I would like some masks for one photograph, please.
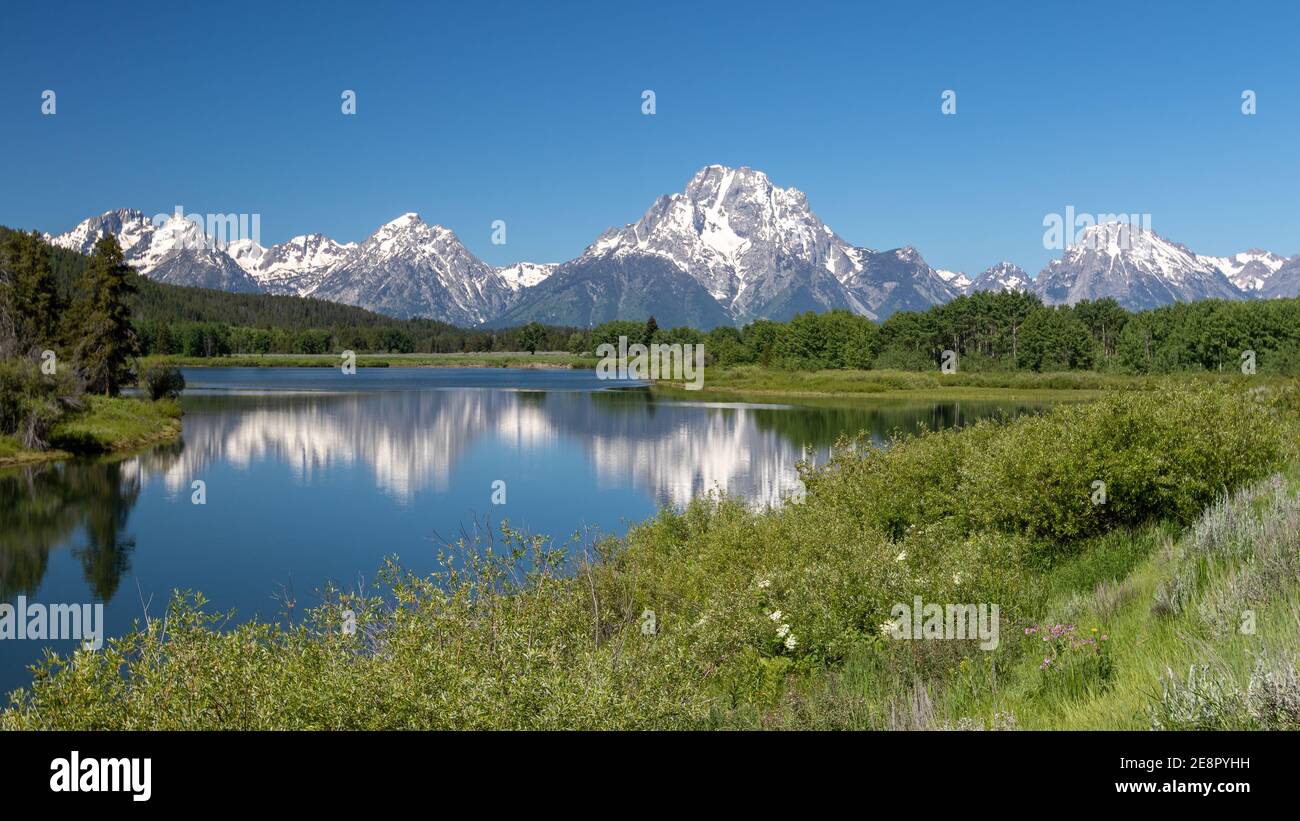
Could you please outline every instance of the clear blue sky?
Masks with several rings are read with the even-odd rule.
[[[407,210],[454,229],[471,250],[492,264],[573,258],[607,226],[636,220],[658,194],[680,190],[695,170],[707,164],[749,165],[807,193],[814,211],[848,241],[878,249],[914,244],[932,265],[976,272],[1005,257],[1034,273],[1053,255],[1042,247],[1042,217],[1070,205],[1089,212],[1149,212],[1156,231],[1201,253],[1225,254],[1257,245],[1287,254],[1300,252],[1300,14],[1295,3],[818,3],[513,3],[192,4],[8,2],[0,64],[0,224],[58,232],[109,208],[260,213],[265,245],[314,229],[348,242]],[[342,90],[357,90],[358,115],[340,114]],[[490,244],[490,223],[507,220],[508,244]],[[39,113],[44,88],[58,93],[55,117]],[[939,113],[944,89],[957,91],[957,115]],[[657,114],[640,114],[642,89],[657,93]],[[1257,91],[1258,114],[1240,111],[1242,90]]]

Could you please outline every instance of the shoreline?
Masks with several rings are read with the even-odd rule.
[[[475,369],[508,368],[543,370],[563,369],[572,370],[595,369],[598,359],[568,354],[542,353],[533,356],[526,353],[505,354],[357,354],[356,368],[460,368]],[[198,357],[166,356],[146,357],[143,361],[147,363],[167,364],[182,368],[335,368],[341,365],[341,354],[281,354],[261,355],[237,354],[221,357]]]
[[[76,458],[128,454],[179,439],[184,429],[178,402],[163,400],[156,402],[127,398],[89,397],[87,409],[59,423],[51,435],[51,448],[43,451],[18,450],[8,455],[0,456],[0,470]],[[137,409],[121,403],[133,403],[146,407],[150,413],[140,414]],[[129,417],[130,425],[124,425],[123,417]]]

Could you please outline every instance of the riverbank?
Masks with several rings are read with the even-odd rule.
[[[356,366],[360,368],[372,367],[453,368],[595,369],[598,359],[561,352],[539,352],[535,354],[525,352],[432,354],[426,353],[399,354],[357,354]],[[239,354],[219,357],[152,356],[142,358],[144,364],[164,364],[187,368],[283,367],[322,368],[338,368],[343,362],[340,354]]]
[[[1148,390],[1164,385],[1201,385],[1205,384],[1276,385],[1291,383],[1288,379],[1203,372],[1173,376],[1149,376],[1080,371],[1038,373],[1025,371],[999,372],[959,372],[945,375],[939,371],[855,370],[794,371],[756,366],[742,366],[734,368],[708,368],[705,373],[702,390],[690,394],[810,397],[876,397],[881,396],[933,400],[956,399],[1019,399],[1049,401],[1069,399],[1091,399],[1114,390]],[[681,381],[663,380],[655,385],[668,390],[686,392]]]
[[[323,591],[321,606],[292,626],[251,621],[232,628],[195,598],[174,599],[171,613],[89,655],[53,660],[0,718],[2,728],[354,728],[1067,727],[1205,726],[1284,728],[1291,719],[1259,700],[1261,691],[1291,697],[1300,595],[1296,540],[1300,407],[1295,388],[1243,393],[1232,385],[1189,385],[1106,391],[1094,402],[1061,404],[1047,413],[900,438],[887,448],[847,447],[804,475],[806,496],[774,510],[754,510],[739,501],[707,497],[634,526],[624,538],[568,545],[503,529],[492,545],[449,545],[444,572],[421,578],[389,565],[377,590]],[[923,603],[993,603],[997,637],[904,641],[893,635],[897,605]],[[1233,700],[1209,715],[1188,714],[1201,680],[1201,664]],[[1229,629],[1247,609],[1257,617],[1257,634]],[[1241,666],[1263,652],[1260,672]]]
[[[180,404],[174,400],[151,401],[129,397],[85,396],[85,409],[70,415],[55,426],[49,437],[50,448],[42,451],[23,450],[13,437],[0,437],[0,468],[73,457],[135,450],[179,438],[182,429]]]

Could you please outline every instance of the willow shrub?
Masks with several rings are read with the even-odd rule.
[[[898,540],[911,531],[944,521],[961,533],[992,532],[1021,535],[1033,541],[1035,551],[1052,556],[1068,551],[1082,538],[1156,519],[1188,521],[1223,490],[1261,476],[1291,452],[1286,430],[1293,430],[1295,389],[1245,393],[1227,386],[1164,386],[1154,390],[1113,392],[1094,402],[1058,406],[1049,413],[1021,418],[1007,424],[985,421],[959,431],[933,432],[876,449],[853,444],[843,447],[826,468],[811,477],[816,492],[834,494],[866,524],[876,524]]]
[[[1088,543],[1084,537],[1152,519],[1186,519],[1222,491],[1261,475],[1292,453],[1295,396],[1264,392],[1246,395],[1223,386],[1110,394],[1091,404],[1061,406],[1044,415],[896,439],[883,448],[844,442],[827,465],[804,469],[807,499],[775,510],[755,511],[732,499],[707,497],[633,527],[624,539],[561,546],[504,529],[502,545],[459,545],[438,574],[420,579],[390,565],[376,592],[326,592],[324,604],[290,627],[251,622],[225,629],[196,596],[177,596],[167,614],[96,652],[49,658],[0,719],[0,727],[121,728],[663,728],[707,726],[716,710],[778,699],[786,675],[832,665],[865,643],[883,643],[882,629],[894,604],[914,601],[998,603],[1006,624],[1031,618],[1043,597],[1045,564]],[[1105,504],[1092,504],[1097,479],[1106,483]],[[356,631],[344,630],[348,610],[356,614]]]

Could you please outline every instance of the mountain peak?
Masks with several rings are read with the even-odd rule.
[[[1046,266],[1034,282],[1034,289],[1049,304],[1073,304],[1079,301],[1113,297],[1128,309],[1139,310],[1178,301],[1190,301],[1207,298],[1238,299],[1242,294],[1217,266],[1194,254],[1183,245],[1164,239],[1149,228],[1117,222],[1109,222],[1085,228],[1079,241],[1067,248],[1062,258]]]
[[[1111,221],[1088,226],[1083,230],[1078,239],[1071,247],[1115,253],[1133,249],[1145,243],[1165,241],[1148,228],[1119,221]]]
[[[401,229],[424,224],[419,214],[415,212],[406,212],[400,216],[384,224],[381,228]]]
[[[979,291],[1029,291],[1034,283],[1027,273],[1017,265],[1008,261],[1000,261],[979,274],[967,287],[965,291],[968,295]]]

